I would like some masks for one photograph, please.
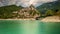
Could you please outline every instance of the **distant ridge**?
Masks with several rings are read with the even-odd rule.
[[[60,11],[60,1],[57,1],[53,2],[45,3],[41,5],[36,8],[38,10],[42,13],[46,13],[44,12],[49,9],[54,10],[59,9]]]

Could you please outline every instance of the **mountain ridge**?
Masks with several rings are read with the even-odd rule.
[[[41,5],[36,8],[38,10],[43,10],[52,9],[52,10],[56,9],[60,9],[60,2],[58,1],[53,2],[45,3]]]

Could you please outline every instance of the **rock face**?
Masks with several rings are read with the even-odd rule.
[[[50,16],[48,17],[44,18],[40,21],[47,22],[60,22],[59,16]]]
[[[14,11],[12,14],[13,18],[33,18],[40,17],[40,13],[37,11],[33,5],[29,6],[31,7],[27,7],[22,9],[18,11]]]

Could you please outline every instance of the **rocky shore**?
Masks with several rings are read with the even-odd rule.
[[[50,16],[48,17],[47,17],[41,20],[41,21],[46,22],[60,22],[59,16]]]

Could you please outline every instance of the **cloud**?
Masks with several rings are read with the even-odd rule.
[[[24,7],[29,6],[32,4],[35,6],[38,6],[44,3],[56,1],[58,0],[19,0],[17,3],[18,7],[20,5]]]
[[[18,0],[17,2],[16,0],[16,5],[19,6],[20,5],[25,7],[31,5],[29,4],[30,0]]]
[[[12,5],[14,4],[18,6],[20,5],[24,7],[30,6],[32,3],[35,7],[36,6],[40,5],[44,3],[56,1],[57,0],[0,0],[0,6]]]
[[[0,0],[0,6],[3,6],[15,4],[17,0]]]
[[[33,5],[37,6],[42,4],[45,3],[56,1],[58,0],[35,0],[33,3]]]

